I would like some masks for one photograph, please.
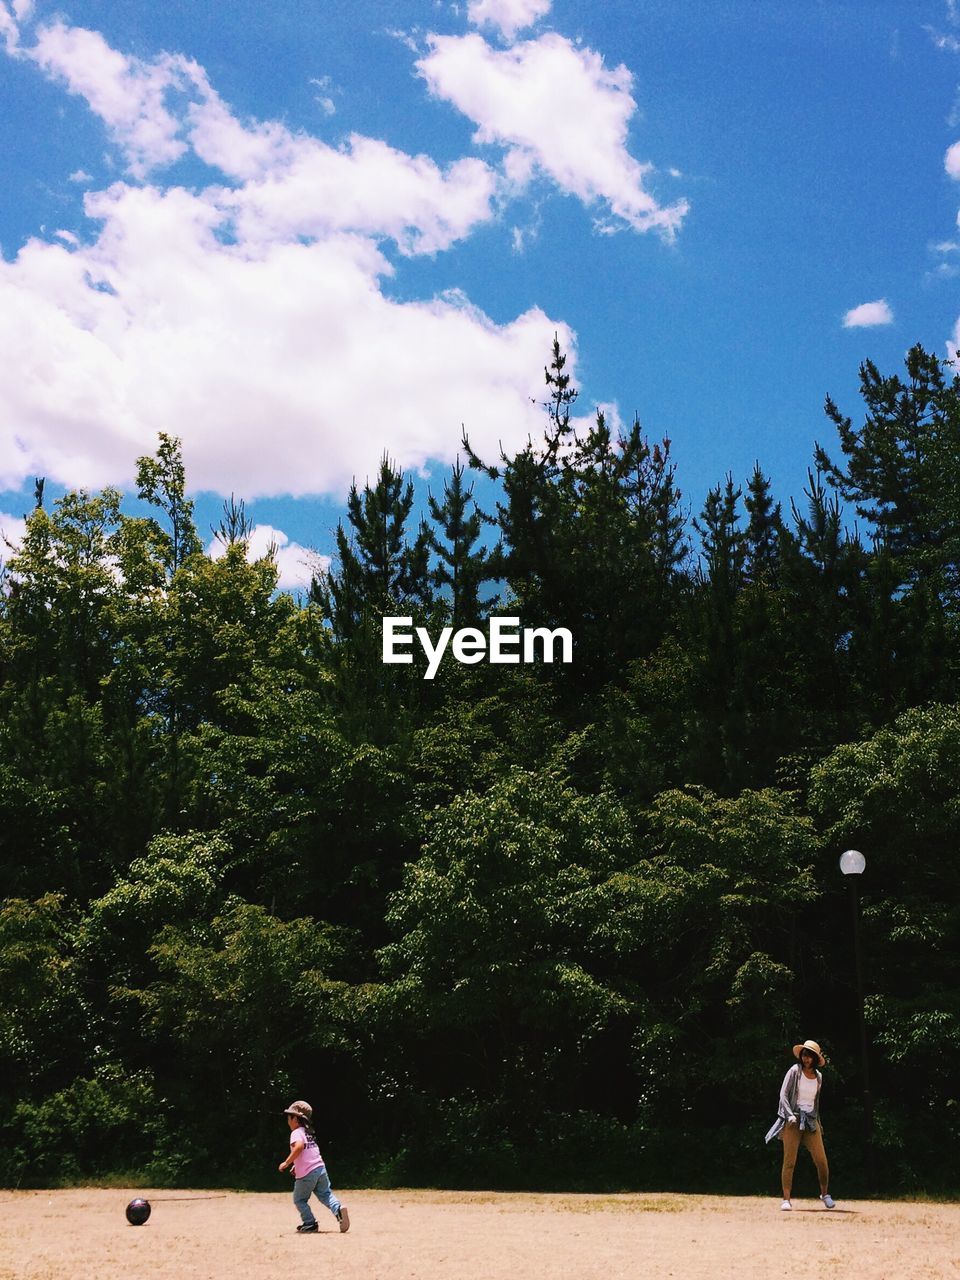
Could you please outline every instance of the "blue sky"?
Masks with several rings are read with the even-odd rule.
[[[485,453],[517,445],[541,423],[542,370],[555,329],[570,349],[585,415],[598,403],[672,442],[685,501],[694,511],[729,469],[743,483],[758,458],[783,499],[800,494],[815,439],[833,443],[821,406],[827,392],[855,413],[858,363],[867,356],[892,372],[914,341],[947,356],[958,336],[960,10],[946,0],[872,0],[742,4],[712,0],[608,0],[600,5],[544,0],[362,0],[339,4],[219,3],[0,0],[0,249],[0,525],[14,537],[38,473],[51,488],[131,484],[134,460],[165,430],[181,435],[203,527],[215,521],[222,493],[244,495],[265,541],[279,539],[285,582],[306,576],[304,547],[326,555],[350,478],[364,479],[384,449],[437,491],[465,424]]]

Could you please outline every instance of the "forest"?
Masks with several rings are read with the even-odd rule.
[[[546,369],[543,439],[495,458],[477,456],[469,439],[418,515],[412,483],[391,460],[349,494],[332,564],[301,598],[278,590],[274,559],[248,560],[244,503],[225,502],[216,559],[204,549],[176,436],[136,462],[137,515],[113,488],[46,500],[40,479],[23,540],[6,555],[0,594],[0,1178],[7,1187],[107,1181],[287,1189],[274,1170],[287,1140],[282,1108],[308,1098],[336,1185],[776,1192],[779,1155],[763,1145],[793,1043],[812,1036],[826,1051],[822,1107],[836,1190],[955,1194],[960,1106],[960,377],[918,345],[895,375],[860,367],[861,405],[826,404],[823,436],[793,501],[777,502],[765,472],[723,477],[695,507],[680,491],[670,441],[572,415],[576,392],[557,344]],[[419,649],[412,666],[382,663],[382,617],[403,614],[434,633],[504,615],[573,633],[573,663],[442,665],[428,682]],[[837,860],[850,847],[866,855],[859,903],[873,1130],[866,1140],[851,897]],[[476,476],[496,501],[477,506]]]

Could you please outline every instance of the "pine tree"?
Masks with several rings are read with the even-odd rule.
[[[954,598],[960,591],[960,377],[947,381],[941,360],[917,345],[906,356],[906,381],[897,376],[884,377],[873,363],[867,360],[860,368],[860,390],[866,409],[863,425],[857,429],[828,396],[824,409],[838,431],[844,464],[833,463],[822,446],[817,445],[817,465],[838,492],[879,535],[903,585],[910,587],[922,576],[935,575],[937,590]]]
[[[349,535],[340,521],[335,539],[340,570],[312,583],[311,598],[320,603],[337,639],[351,638],[366,621],[379,621],[383,615],[414,608],[425,608],[430,602],[429,531],[423,521],[412,543],[407,539],[407,524],[414,502],[413,482],[404,483],[404,474],[384,454],[375,485],[366,484],[361,492],[354,481],[347,498],[347,514],[351,531]]]
[[[746,542],[740,522],[739,501],[743,493],[728,473],[724,486],[718,485],[709,491],[700,515],[692,524],[701,541],[700,562],[693,604],[693,626],[700,674],[694,731],[697,775],[712,785],[736,788],[745,784],[745,758],[746,718],[743,703],[743,675],[736,623],[736,608],[743,585]]]
[[[496,514],[502,542],[502,570],[523,620],[531,625],[569,628],[573,632],[578,682],[591,691],[621,673],[625,664],[652,652],[670,625],[674,588],[686,550],[680,501],[667,439],[651,445],[637,420],[626,431],[613,428],[600,410],[587,428],[571,422],[570,410],[578,395],[565,368],[567,360],[556,338],[545,378],[550,391],[544,435],[509,457],[502,450],[499,465],[486,465],[464,440],[470,465],[501,481],[504,495]]]
[[[247,543],[253,530],[253,523],[247,514],[244,499],[238,500],[233,493],[223,502],[221,518],[216,527],[211,527],[211,531],[225,548],[237,543]],[[275,556],[275,546],[271,553]]]
[[[783,538],[782,572],[786,593],[787,636],[784,663],[794,682],[793,697],[803,745],[820,754],[856,730],[863,717],[863,688],[857,670],[873,681],[889,660],[881,660],[876,648],[865,665],[858,655],[868,603],[864,593],[868,557],[857,532],[845,529],[842,506],[837,495],[829,495],[820,470],[808,470],[804,508],[791,499],[794,533]]]
[[[701,515],[693,524],[702,541],[701,558],[706,568],[705,579],[709,584],[712,597],[725,612],[729,612],[742,583],[747,547],[745,535],[741,529],[738,505],[743,491],[734,487],[732,476],[728,475],[723,489],[718,485],[709,491]]]
[[[450,591],[450,612],[454,626],[476,625],[495,602],[496,596],[480,601],[481,585],[492,577],[497,548],[492,554],[484,547],[475,547],[482,528],[483,518],[473,499],[473,486],[464,487],[464,468],[458,458],[444,487],[443,502],[439,503],[432,495],[428,495],[428,505],[433,520],[439,528],[439,536],[431,530],[429,537],[430,546],[440,562],[430,575],[433,585]]]
[[[752,582],[764,580],[772,584],[776,582],[783,528],[780,502],[774,503],[770,493],[770,483],[757,462],[748,484],[745,504],[749,517],[745,537],[745,576]]]

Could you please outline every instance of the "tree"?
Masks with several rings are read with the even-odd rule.
[[[348,934],[306,917],[285,920],[271,915],[261,906],[233,898],[202,928],[168,925],[155,936],[149,951],[157,976],[147,985],[124,995],[143,1015],[147,1037],[171,1071],[171,1084],[190,1078],[192,1088],[177,1097],[176,1122],[190,1134],[194,1169],[216,1170],[223,1177],[236,1167],[237,1148],[228,1154],[208,1124],[210,1112],[248,1117],[238,1147],[241,1159],[254,1157],[272,1131],[274,1108],[294,1090],[315,1097],[341,1083],[334,1062],[351,1045],[344,1028],[344,984],[334,976],[351,941]]]
[[[336,533],[338,572],[314,581],[310,596],[321,604],[337,639],[350,639],[364,625],[388,613],[423,607],[429,603],[429,535],[423,522],[413,542],[407,538],[407,523],[414,503],[414,487],[384,454],[375,485],[366,484],[361,492],[354,481],[347,498],[347,513],[352,535],[348,536],[341,521]]]
[[[960,486],[960,378],[946,379],[943,362],[917,344],[906,356],[907,381],[896,375],[884,377],[870,360],[860,368],[860,388],[866,411],[863,426],[857,429],[828,396],[824,408],[837,429],[845,465],[834,464],[822,446],[817,447],[817,464],[845,500],[855,504],[858,514],[876,529],[899,568],[902,582],[909,584],[931,571],[944,575],[944,585],[956,589],[960,543]]]
[[[165,518],[166,528],[156,524],[157,541],[162,548],[163,561],[169,578],[193,555],[202,552],[202,547],[193,520],[193,502],[186,497],[186,481],[180,440],[161,431],[156,455],[139,457],[136,464],[136,479],[138,496],[158,508]]]
[[[784,529],[781,514],[781,503],[772,501],[770,483],[757,462],[748,484],[745,503],[748,514],[748,522],[745,534],[745,555],[744,568],[747,579],[752,582],[764,580],[776,586]]]
[[[748,791],[727,800],[699,786],[661,793],[645,814],[642,856],[608,879],[590,903],[590,946],[603,973],[613,970],[618,991],[632,994],[634,1027],[630,1042],[632,1067],[644,1084],[650,1122],[676,1139],[675,1126],[724,1123],[715,1106],[714,1076],[703,1064],[735,1057],[744,1082],[764,1080],[771,1046],[787,1042],[799,1002],[798,959],[805,909],[819,897],[811,869],[820,845],[812,822],[787,798],[772,790]]]
[[[584,941],[589,902],[599,883],[629,858],[631,831],[625,812],[610,796],[582,796],[551,774],[514,768],[483,794],[462,794],[434,817],[420,858],[409,866],[386,917],[397,938],[380,953],[386,984],[378,998],[382,1018],[408,1040],[404,1063],[420,1075],[417,1086],[440,1096],[476,1091],[494,1105],[551,1107],[546,1090],[560,1090],[553,1104],[576,1092],[577,1055],[621,1010],[622,1001],[593,970]],[[410,1051],[425,1036],[427,1044]]]
[[[745,753],[748,733],[744,703],[745,684],[737,625],[737,606],[744,583],[746,540],[740,524],[739,502],[742,492],[729,474],[722,489],[719,484],[708,492],[700,517],[692,523],[701,540],[700,562],[693,605],[692,620],[699,667],[693,735],[698,758],[697,777],[714,785],[738,788],[746,784],[747,772]]]
[[[338,568],[311,582],[310,601],[318,605],[329,626],[328,664],[334,675],[332,690],[344,729],[353,740],[385,744],[405,735],[411,718],[416,718],[420,702],[437,695],[415,666],[385,665],[382,661],[382,628],[384,616],[409,616],[428,626],[435,611],[429,569],[429,533],[423,520],[412,542],[406,529],[414,503],[414,488],[384,455],[375,485],[366,484],[362,492],[353,483],[346,503],[350,536],[340,522],[336,536]]]
[[[211,530],[224,547],[237,543],[247,543],[253,528],[253,523],[247,514],[244,499],[237,500],[232,492],[229,499],[224,500],[222,516],[217,526]]]
[[[484,518],[473,500],[473,486],[464,487],[464,467],[458,459],[444,488],[442,504],[428,494],[428,504],[431,516],[440,531],[428,533],[429,544],[439,561],[431,576],[434,586],[450,592],[450,616],[454,627],[476,625],[495,602],[496,596],[480,601],[481,585],[493,576],[493,568],[499,557],[499,547],[492,553],[483,547],[476,548]]]
[[[497,519],[503,544],[502,569],[522,619],[533,626],[568,627],[574,636],[576,681],[583,692],[593,691],[621,672],[625,663],[652,651],[669,626],[679,568],[686,551],[668,439],[651,445],[636,420],[628,430],[613,430],[601,410],[586,429],[571,422],[569,410],[577,395],[564,368],[567,360],[555,338],[551,365],[544,371],[552,398],[546,407],[548,420],[542,441],[532,441],[511,457],[501,453],[499,466],[486,465],[464,440],[470,464],[503,483],[504,500],[497,505]]]
[[[906,711],[890,725],[862,739],[840,746],[811,771],[810,805],[828,847],[834,851],[852,847],[863,850],[868,861],[862,889],[863,950],[867,960],[866,1015],[872,1049],[872,1084],[884,1113],[883,1140],[890,1156],[904,1162],[909,1180],[922,1186],[937,1165],[944,1140],[959,1135],[954,1064],[960,1041],[960,954],[955,943],[960,934],[960,784],[960,712],[956,706],[935,705]],[[855,1041],[855,992],[850,981],[836,993],[835,1026],[848,1029],[839,1045],[855,1073],[860,1050]],[[823,920],[823,928],[847,932],[849,906],[838,891],[832,913]],[[842,958],[846,974],[851,973],[850,951]],[[904,1093],[903,1079],[910,1079],[910,1094]]]

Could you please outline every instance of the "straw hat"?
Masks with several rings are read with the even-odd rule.
[[[794,1057],[799,1059],[801,1051],[805,1049],[809,1050],[817,1057],[819,1066],[824,1065],[827,1060],[823,1054],[818,1043],[808,1039],[801,1044],[797,1044],[793,1048]]]

